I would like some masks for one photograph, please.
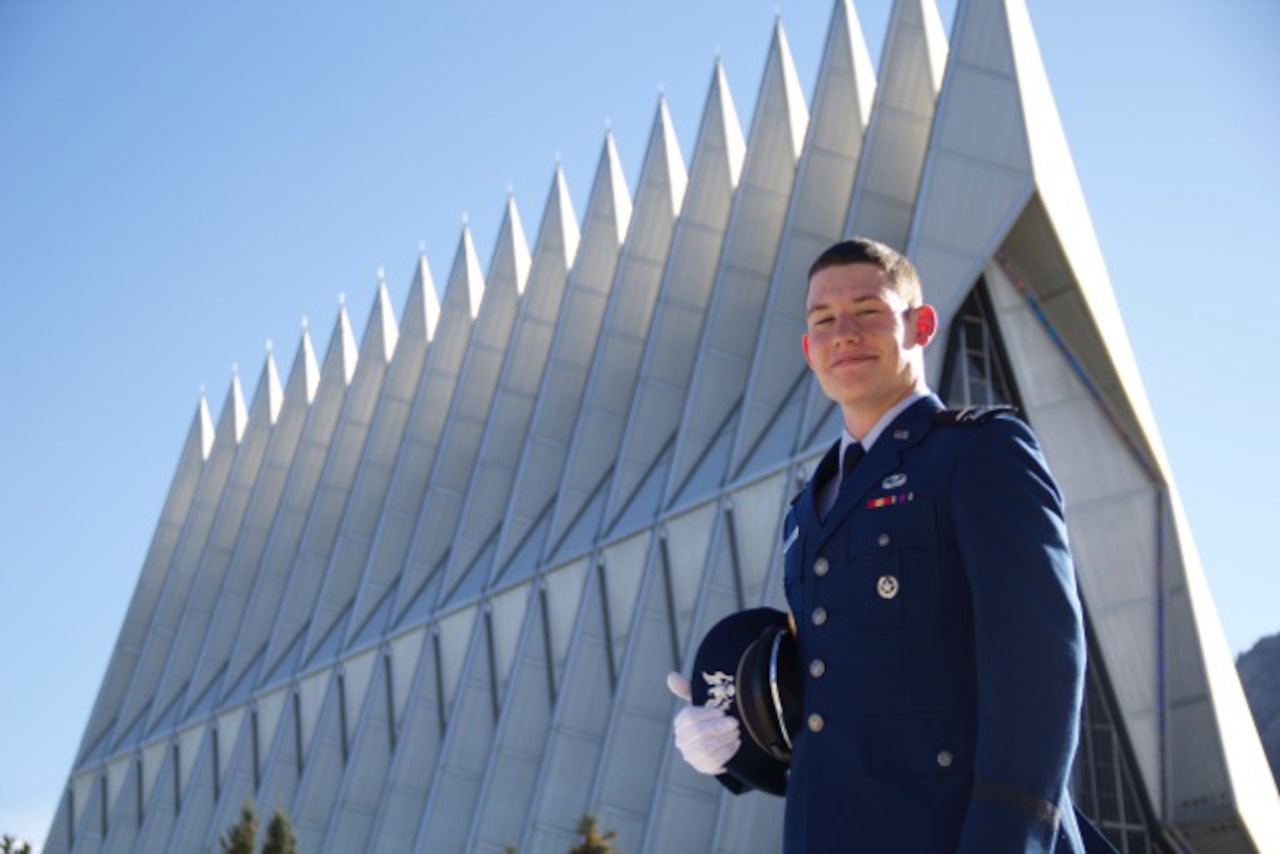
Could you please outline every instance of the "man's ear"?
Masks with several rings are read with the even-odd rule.
[[[914,324],[913,339],[916,344],[922,347],[927,346],[937,333],[938,323],[936,312],[932,305],[923,304],[917,308]]]
[[[802,336],[802,341],[804,357],[807,364],[812,368],[812,363],[809,352],[809,341],[807,333],[803,333]]]

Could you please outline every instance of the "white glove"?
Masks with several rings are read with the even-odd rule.
[[[737,751],[740,745],[740,728],[737,720],[718,708],[707,706],[686,705],[678,712],[673,721],[674,741],[684,760],[699,773],[713,775],[724,773],[724,765]],[[674,671],[667,676],[667,686],[674,695],[688,703],[691,699],[691,687],[688,680]]]

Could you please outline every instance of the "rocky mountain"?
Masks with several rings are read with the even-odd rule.
[[[1280,632],[1260,639],[1251,649],[1237,657],[1236,666],[1278,788],[1280,788]]]

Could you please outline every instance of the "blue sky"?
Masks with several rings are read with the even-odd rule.
[[[688,157],[716,54],[722,57],[740,117],[749,120],[775,14],[780,12],[806,92],[811,92],[831,4],[745,0],[427,4],[331,2],[9,2],[0,3],[0,401],[0,603],[5,623],[0,655],[0,832],[44,838],[129,600],[203,385],[216,419],[236,362],[250,397],[270,338],[286,373],[305,315],[323,348],[344,292],[357,333],[363,329],[381,264],[398,311],[421,244],[438,282],[446,276],[465,214],[484,258],[492,247],[509,186],[529,229],[535,228],[559,156],[580,216],[607,122],[633,183],[661,87]],[[1028,1],[1050,80],[1100,242],[1231,649],[1238,653],[1280,627],[1280,564],[1266,537],[1279,512],[1280,457],[1266,439],[1280,422],[1273,329],[1280,312],[1280,168],[1277,164],[1280,11],[1268,0]],[[874,60],[878,60],[891,0],[855,3]],[[939,4],[948,27],[956,0]]]

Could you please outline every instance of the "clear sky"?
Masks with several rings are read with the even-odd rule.
[[[811,94],[832,3],[749,0],[412,3],[404,2],[4,2],[0,3],[0,468],[0,831],[43,840],[125,613],[203,385],[216,420],[237,362],[250,399],[271,338],[285,375],[307,316],[318,348],[324,348],[343,292],[359,336],[382,264],[397,312],[403,305],[420,243],[439,283],[446,278],[465,213],[483,258],[491,250],[510,185],[532,242],[558,155],[580,216],[607,122],[613,129],[632,190],[660,89],[665,92],[687,158],[718,52],[744,125],[750,118],[775,16],[780,12],[806,92]],[[1280,421],[1276,392],[1280,195],[1279,7],[1270,0],[1028,0],[1047,70],[1114,286],[1231,649],[1238,653],[1280,627],[1280,563],[1266,533],[1279,514],[1280,454],[1269,445]],[[878,60],[891,0],[855,3],[874,62]],[[949,28],[956,0],[939,4]]]

